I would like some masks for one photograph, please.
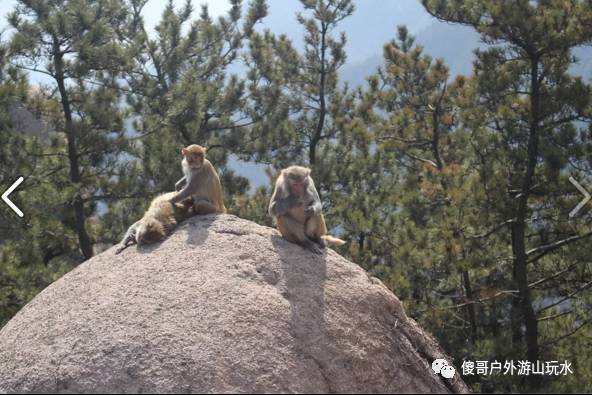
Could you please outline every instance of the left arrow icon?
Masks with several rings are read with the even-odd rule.
[[[18,216],[22,218],[24,215],[22,211],[7,197],[24,181],[24,177],[19,177],[12,185],[7,191],[2,194],[1,198]]]

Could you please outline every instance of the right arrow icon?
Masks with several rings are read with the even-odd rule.
[[[577,213],[591,198],[592,197],[588,191],[581,186],[574,178],[570,176],[569,179],[572,184],[584,195],[584,199],[570,212],[569,217],[573,218]]]

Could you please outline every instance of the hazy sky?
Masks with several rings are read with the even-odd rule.
[[[167,2],[163,0],[149,0],[146,6],[145,6],[143,14],[146,22],[150,29],[152,29],[158,21]],[[229,1],[225,0],[200,0],[198,1],[194,1],[194,5],[197,9],[200,4],[207,4],[212,15],[216,16],[224,13],[229,7]],[[13,9],[17,2],[16,0],[0,0],[0,15],[2,19],[0,22],[0,30],[7,25],[4,16]],[[174,4],[179,7],[185,3],[185,0],[173,0]]]
[[[143,14],[149,32],[154,30],[153,29],[160,18],[167,3],[167,1],[161,0],[149,0],[145,7],[144,6]],[[208,4],[211,16],[217,16],[226,12],[229,7],[229,1],[225,0],[199,0],[194,2],[194,6],[197,12],[199,12],[199,4]],[[8,25],[5,18],[8,12],[12,11],[17,3],[17,0],[0,0],[0,32],[8,28]],[[38,83],[44,83],[47,79],[44,75],[37,73],[31,73],[30,76],[31,81]],[[174,0],[175,7],[181,7],[185,2],[185,0]]]
[[[363,60],[373,55],[381,53],[383,44],[394,37],[397,25],[406,24],[414,35],[434,21],[426,12],[418,0],[354,0],[356,10],[353,15],[341,22],[337,30],[346,32],[348,43],[346,48],[349,63]],[[302,30],[295,19],[296,12],[301,11],[302,7],[298,0],[268,0],[269,8],[269,16],[263,20],[263,28],[268,28],[275,33],[284,33],[294,40],[296,45],[302,42]],[[153,31],[154,27],[160,18],[167,1],[163,0],[149,0],[143,11],[143,15],[149,31]],[[201,4],[207,4],[212,16],[218,16],[226,13],[230,6],[229,0],[193,0],[196,18]],[[17,0],[0,0],[0,31],[7,27],[5,17],[8,12],[14,8]],[[175,7],[180,7],[184,4],[185,0],[174,0]]]

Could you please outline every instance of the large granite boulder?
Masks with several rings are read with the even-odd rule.
[[[437,358],[447,358],[434,340],[406,315],[399,300],[378,280],[370,277],[363,269],[329,249],[324,256],[315,255],[282,239],[277,231],[230,215],[195,217],[185,222],[165,242],[140,248],[132,247],[115,256],[113,248],[87,261],[43,291],[0,331],[0,392],[84,393],[209,392],[371,393],[416,392],[463,392],[468,390],[457,374],[453,380],[433,374],[430,363]]]

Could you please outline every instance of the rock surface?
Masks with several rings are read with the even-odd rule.
[[[316,256],[282,239],[277,231],[230,215],[193,217],[181,225],[174,234],[162,243],[141,248],[132,247],[115,256],[113,248],[89,260],[44,290],[0,331],[0,392],[109,393],[151,392],[330,393],[465,392],[467,388],[458,375],[450,381],[432,373],[431,362],[437,358],[447,358],[434,340],[405,315],[401,303],[380,281],[369,277],[364,270],[331,250],[322,256]]]

